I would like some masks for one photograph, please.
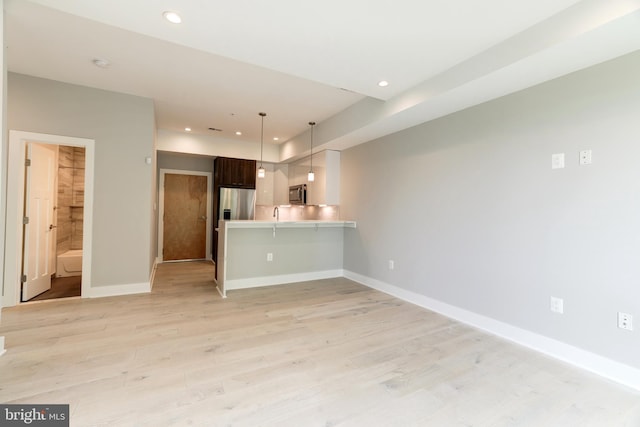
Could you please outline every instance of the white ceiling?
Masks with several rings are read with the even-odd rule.
[[[640,45],[640,0],[361,0],[312,2],[297,0],[246,0],[226,1],[176,0],[5,0],[5,35],[9,71],[147,97],[155,101],[158,128],[179,131],[190,125],[193,132],[254,142],[260,139],[260,111],[265,111],[265,143],[277,135],[282,143],[304,132],[310,119],[319,122],[321,144],[340,148],[359,143],[638,49]],[[166,9],[181,13],[183,24],[169,24],[161,15]],[[91,61],[97,57],[111,62],[107,69],[97,68]],[[333,124],[333,129],[320,130],[323,121]],[[385,89],[376,85],[382,78],[390,83]],[[212,126],[224,130],[216,133],[206,129]]]

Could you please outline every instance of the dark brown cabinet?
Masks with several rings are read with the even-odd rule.
[[[251,160],[217,157],[214,161],[214,184],[217,186],[243,188],[249,188],[254,189],[256,182],[256,160]]]

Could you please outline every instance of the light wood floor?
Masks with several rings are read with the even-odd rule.
[[[564,364],[345,279],[326,280],[232,292],[224,301],[213,288],[211,264],[197,262],[159,265],[152,294],[109,298],[61,300],[20,306],[3,310],[0,334],[5,336],[8,352],[0,358],[0,403],[70,403],[72,426],[408,426],[578,426],[583,427],[640,426],[640,394]]]

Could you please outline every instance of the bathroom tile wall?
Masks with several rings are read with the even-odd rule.
[[[85,148],[80,147],[59,146],[58,160],[58,196],[56,212],[57,216],[57,255],[73,249],[82,249],[83,229],[84,183]]]

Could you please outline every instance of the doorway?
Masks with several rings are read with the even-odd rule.
[[[160,169],[159,201],[158,242],[158,257],[160,262],[211,259],[211,229],[212,225],[211,216],[212,204],[211,199],[212,173],[206,172]]]
[[[80,296],[87,295],[90,288],[92,223],[95,140],[88,139],[10,130],[9,136],[7,190],[7,211],[5,245],[5,264],[2,306],[14,306],[23,301],[23,263],[28,256],[23,256],[23,247],[29,245],[30,233],[23,227],[25,207],[28,206],[26,181],[27,177],[26,164],[27,150],[31,143],[35,146],[52,148],[60,146],[79,147],[84,150],[84,187],[81,192],[83,205],[82,210],[82,233],[76,236],[82,243],[82,254],[79,268],[81,273]],[[53,217],[46,228],[53,232],[48,237],[50,242],[57,229],[57,224]],[[53,256],[48,258],[50,274],[58,267]]]
[[[85,170],[85,148],[32,142],[27,142],[27,158],[25,190],[25,217],[30,219],[24,226],[22,302],[55,299],[81,296],[83,241],[84,180]],[[44,256],[44,251],[48,251],[48,256]]]

